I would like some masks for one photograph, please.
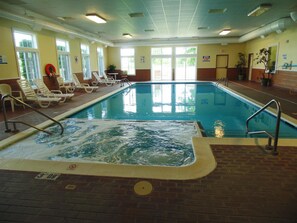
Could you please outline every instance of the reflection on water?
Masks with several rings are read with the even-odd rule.
[[[72,117],[92,119],[140,120],[185,120],[200,121],[205,129],[207,136],[224,137],[246,137],[245,130],[245,120],[258,109],[254,106],[234,96],[211,84],[203,83],[179,83],[171,84],[166,83],[162,84],[136,84],[109,98],[76,114]],[[275,117],[267,113],[263,113],[249,123],[251,130],[265,130],[269,132],[274,132],[275,122]],[[282,122],[280,130],[280,137],[284,137],[297,138],[297,129]],[[221,120],[222,125],[217,125],[217,120]]]
[[[224,135],[224,127],[225,127],[223,122],[220,120],[216,120],[214,124],[214,133],[216,138],[222,138]]]

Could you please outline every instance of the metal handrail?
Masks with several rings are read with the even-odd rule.
[[[228,78],[227,77],[225,78],[221,78],[217,79],[216,84],[216,86],[219,86],[221,82],[224,82],[224,85],[227,86],[228,86]]]
[[[255,134],[266,134],[268,137],[268,143],[265,148],[270,150],[273,149],[272,152],[275,156],[276,155],[278,154],[277,149],[279,133],[279,129],[281,117],[281,107],[280,102],[274,99],[273,99],[265,105],[260,109],[252,115],[246,120],[246,134],[250,135]],[[277,111],[277,120],[276,125],[275,132],[274,136],[269,133],[266,131],[249,131],[248,127],[249,121],[263,111],[269,106],[273,103],[277,104],[276,105]],[[273,146],[271,145],[272,141],[273,138],[274,140],[274,144]]]
[[[122,80],[121,78],[121,87],[124,86],[125,82],[126,83],[130,86],[133,84],[126,78],[123,78]]]
[[[3,100],[7,97],[9,97],[15,100],[25,106],[29,108],[43,116],[49,119],[57,124],[61,127],[61,130],[60,135],[62,135],[64,131],[64,128],[60,122],[41,112],[24,102],[18,99],[11,95],[5,94],[7,95],[3,95],[1,99],[2,101],[3,112],[5,125],[6,130],[4,131],[6,132],[18,132],[18,130],[16,128],[16,123],[18,123],[26,125],[36,129],[39,131],[41,131],[51,135],[52,133],[43,129],[39,128],[28,123],[22,121],[12,120],[8,120],[7,117],[6,109],[5,104],[5,100]],[[9,129],[8,124],[8,123],[12,123],[14,128],[14,130],[12,131]]]

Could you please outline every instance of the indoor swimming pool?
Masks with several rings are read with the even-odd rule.
[[[219,138],[226,137],[246,137],[246,128],[245,123],[247,118],[258,110],[258,106],[235,94],[210,82],[194,83],[156,83],[152,84],[144,83],[138,83],[87,108],[71,116],[72,117],[93,120],[97,119],[108,120],[172,120],[199,121],[204,132],[207,137],[215,137]],[[269,132],[274,133],[276,122],[275,115],[268,112],[262,112],[251,121],[249,125],[250,130],[265,130]],[[297,128],[292,123],[288,123],[288,121],[282,120],[280,126],[280,137],[285,138],[297,138]]]
[[[216,163],[210,147],[211,144],[244,145],[266,144],[268,139],[259,139],[247,138],[245,132],[245,120],[252,114],[259,109],[259,106],[226,89],[211,82],[193,82],[189,83],[138,83],[123,89],[119,89],[114,93],[101,97],[57,117],[62,123],[65,128],[65,134],[59,135],[58,126],[45,122],[44,127],[56,134],[50,136],[41,132],[20,133],[7,142],[7,146],[0,152],[0,169],[6,169],[37,171],[46,171],[75,174],[109,176],[139,177],[165,179],[192,179],[205,176],[215,169]],[[274,115],[269,112],[263,112],[250,122],[250,130],[265,130],[273,133],[276,120]],[[280,130],[281,141],[284,145],[297,138],[296,125],[286,120],[282,120]]]

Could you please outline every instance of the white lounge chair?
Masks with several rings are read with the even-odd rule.
[[[62,90],[64,89],[66,93],[73,93],[75,89],[75,84],[73,82],[65,83],[63,78],[59,76],[58,78],[57,76],[57,80],[59,87],[59,89]]]
[[[32,101],[38,104],[40,107],[45,108],[49,107],[50,105],[54,103],[56,104],[60,102],[61,100],[61,98],[54,97],[42,96],[37,95],[33,89],[28,81],[24,79],[25,80],[17,80],[17,82],[22,91],[24,96],[25,96],[25,101]]]
[[[80,82],[77,77],[76,74],[72,74],[74,83],[77,90],[78,89],[84,89],[86,93],[92,93],[92,92],[97,90],[99,88],[96,86],[91,86],[88,84],[84,83],[80,83]]]
[[[43,96],[45,96],[61,98],[61,102],[65,102],[67,99],[71,99],[74,95],[73,93],[68,94],[64,94],[59,90],[49,90],[47,86],[44,84],[43,80],[39,79],[32,80],[36,85],[38,89],[38,93]]]
[[[112,77],[108,77],[104,72],[102,75],[105,80],[108,81],[112,81],[117,84],[121,82],[121,80],[117,80]]]
[[[96,80],[92,82],[92,85],[105,84],[107,86],[112,86],[114,84],[119,83],[115,80],[106,78],[105,79],[103,75],[100,75],[96,72],[92,72],[92,74],[95,78]]]
[[[23,101],[22,95],[20,91],[12,91],[11,86],[7,84],[0,84],[0,93],[3,97],[5,95],[9,95],[13,96],[18,99],[22,101]],[[3,100],[8,101],[10,101],[12,112],[14,112],[14,105],[19,105],[21,104],[17,104],[15,100],[13,98],[7,97]],[[16,93],[18,94],[16,97]],[[15,93],[15,95],[12,94]],[[23,106],[24,108],[24,105]]]

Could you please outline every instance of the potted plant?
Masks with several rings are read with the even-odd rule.
[[[258,65],[259,64],[263,64],[264,66],[264,71],[262,74],[261,81],[261,85],[264,86],[270,86],[271,84],[272,74],[273,74],[271,69],[269,69],[269,62],[270,60],[269,55],[271,54],[270,49],[263,48],[258,51],[260,52],[256,54],[256,58],[255,59]]]
[[[110,73],[114,73],[116,68],[117,67],[113,64],[110,64],[108,67],[108,72]]]
[[[244,54],[240,52],[239,54],[238,52],[238,58],[239,56],[237,64],[234,66],[237,68],[238,80],[243,80],[244,78],[246,62],[246,59],[245,54]]]

